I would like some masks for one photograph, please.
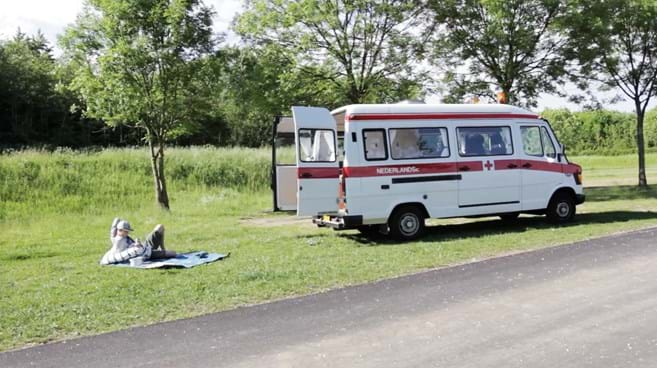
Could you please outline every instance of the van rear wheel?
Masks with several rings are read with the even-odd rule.
[[[575,200],[571,194],[564,192],[559,192],[554,195],[548,206],[546,216],[549,221],[556,224],[561,224],[569,222],[573,220],[576,211]]]
[[[398,240],[407,241],[417,239],[423,235],[425,230],[425,220],[423,211],[416,206],[407,206],[409,205],[397,208],[389,219],[389,232],[392,237]]]

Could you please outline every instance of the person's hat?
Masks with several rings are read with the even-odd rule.
[[[129,222],[125,221],[120,221],[117,225],[117,229],[130,231],[134,231],[133,230],[130,225]]]

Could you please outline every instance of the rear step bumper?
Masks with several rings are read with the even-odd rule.
[[[576,204],[578,205],[584,203],[585,199],[585,195],[583,194],[576,194]]]
[[[315,216],[313,219],[313,223],[320,227],[330,227],[336,230],[341,230],[354,229],[362,225],[363,221],[363,215],[344,215],[337,213],[325,213]]]

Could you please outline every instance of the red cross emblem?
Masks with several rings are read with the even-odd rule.
[[[492,170],[490,169],[494,166],[488,159],[484,165],[484,168],[485,166],[487,170]]]

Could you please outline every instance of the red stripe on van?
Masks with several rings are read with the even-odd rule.
[[[481,161],[468,161],[464,162],[457,162],[457,170],[462,172],[465,171],[483,171],[483,162]],[[467,167],[467,169],[464,168]]]
[[[515,159],[507,159],[503,160],[495,160],[494,163],[494,168],[496,171],[501,170],[521,169],[522,161],[523,160]]]
[[[365,177],[388,176],[421,175],[426,174],[455,173],[461,171],[483,171],[483,165],[481,161],[470,161],[466,162],[430,163],[419,163],[396,165],[366,166],[352,167],[343,167],[343,173],[345,177]]]
[[[566,173],[577,174],[577,173],[581,174],[582,172],[582,167],[579,165],[572,163],[568,163],[570,164],[563,165],[563,172]]]
[[[564,165],[560,163],[551,163],[543,161],[531,160],[522,160],[521,168],[525,170],[545,171],[552,172],[563,172]],[[528,167],[525,165],[532,165]]]
[[[392,165],[370,166],[343,167],[343,176],[352,178],[361,177],[393,176],[416,175],[483,171],[483,161],[465,161],[463,162],[429,163],[415,163]],[[544,161],[532,160],[510,159],[506,160],[494,160],[494,170],[504,170],[515,169],[571,173],[573,174],[582,172],[581,166],[574,164],[549,163]],[[339,168],[333,168],[303,167],[297,169],[298,179],[318,179],[339,178]],[[531,164],[531,167],[523,167],[524,164]]]
[[[553,163],[537,160],[530,160],[512,159],[510,160],[495,160],[495,170],[501,170],[518,169],[540,171],[572,173],[576,173],[581,172],[581,166],[574,164]],[[524,166],[526,165],[532,165],[530,166]]]
[[[456,163],[437,163],[413,164],[396,165],[368,166],[352,167],[344,167],[343,170],[344,177],[364,177],[387,176],[412,175],[443,173],[451,173],[456,172]]]
[[[539,115],[527,114],[497,113],[411,113],[409,114],[351,114],[346,117],[345,120],[352,121],[361,120],[359,121],[370,120],[432,120],[455,119],[529,119],[538,119]]]
[[[329,168],[307,167],[301,167],[297,169],[298,179],[316,179],[339,178],[339,168]]]

